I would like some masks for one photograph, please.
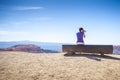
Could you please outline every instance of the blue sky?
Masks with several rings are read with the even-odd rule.
[[[28,40],[32,41],[49,42],[69,43],[76,43],[76,34],[78,31],[79,27],[83,27],[87,32],[86,33],[86,38],[84,39],[86,44],[108,44],[119,45],[120,43],[120,0],[0,0],[0,41],[13,41]]]

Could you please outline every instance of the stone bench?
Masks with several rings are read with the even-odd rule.
[[[90,53],[98,53],[102,55],[107,54],[112,54],[113,52],[113,46],[111,45],[62,45],[62,51],[65,52],[71,53],[71,51],[74,55],[75,52],[79,52]]]

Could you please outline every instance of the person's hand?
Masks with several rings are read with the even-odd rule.
[[[83,31],[86,32],[86,30]]]

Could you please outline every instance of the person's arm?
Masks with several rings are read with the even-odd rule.
[[[83,36],[85,38],[86,37],[85,32]]]

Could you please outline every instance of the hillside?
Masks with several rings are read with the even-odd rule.
[[[6,48],[0,48],[0,51],[17,51],[26,52],[39,53],[58,53],[58,51],[49,50],[45,49],[43,49],[40,47],[36,45],[32,44],[18,44],[20,45],[16,45]]]
[[[0,50],[3,51],[1,50],[5,51],[19,51],[30,52],[41,53],[42,51],[42,49],[38,46],[31,44],[21,44],[13,46],[6,48]]]
[[[75,56],[64,56],[65,53],[55,54],[36,54],[24,52],[0,52],[0,80],[119,80],[120,78],[120,55],[106,55],[105,57],[101,57],[97,55],[83,54],[79,54],[81,55],[76,54]]]
[[[61,51],[61,47],[62,43],[54,43],[46,42],[42,42],[28,41],[12,41],[8,42],[0,42],[0,48],[7,48],[15,45],[22,44],[33,44],[37,46],[39,46],[43,49],[55,51]]]

